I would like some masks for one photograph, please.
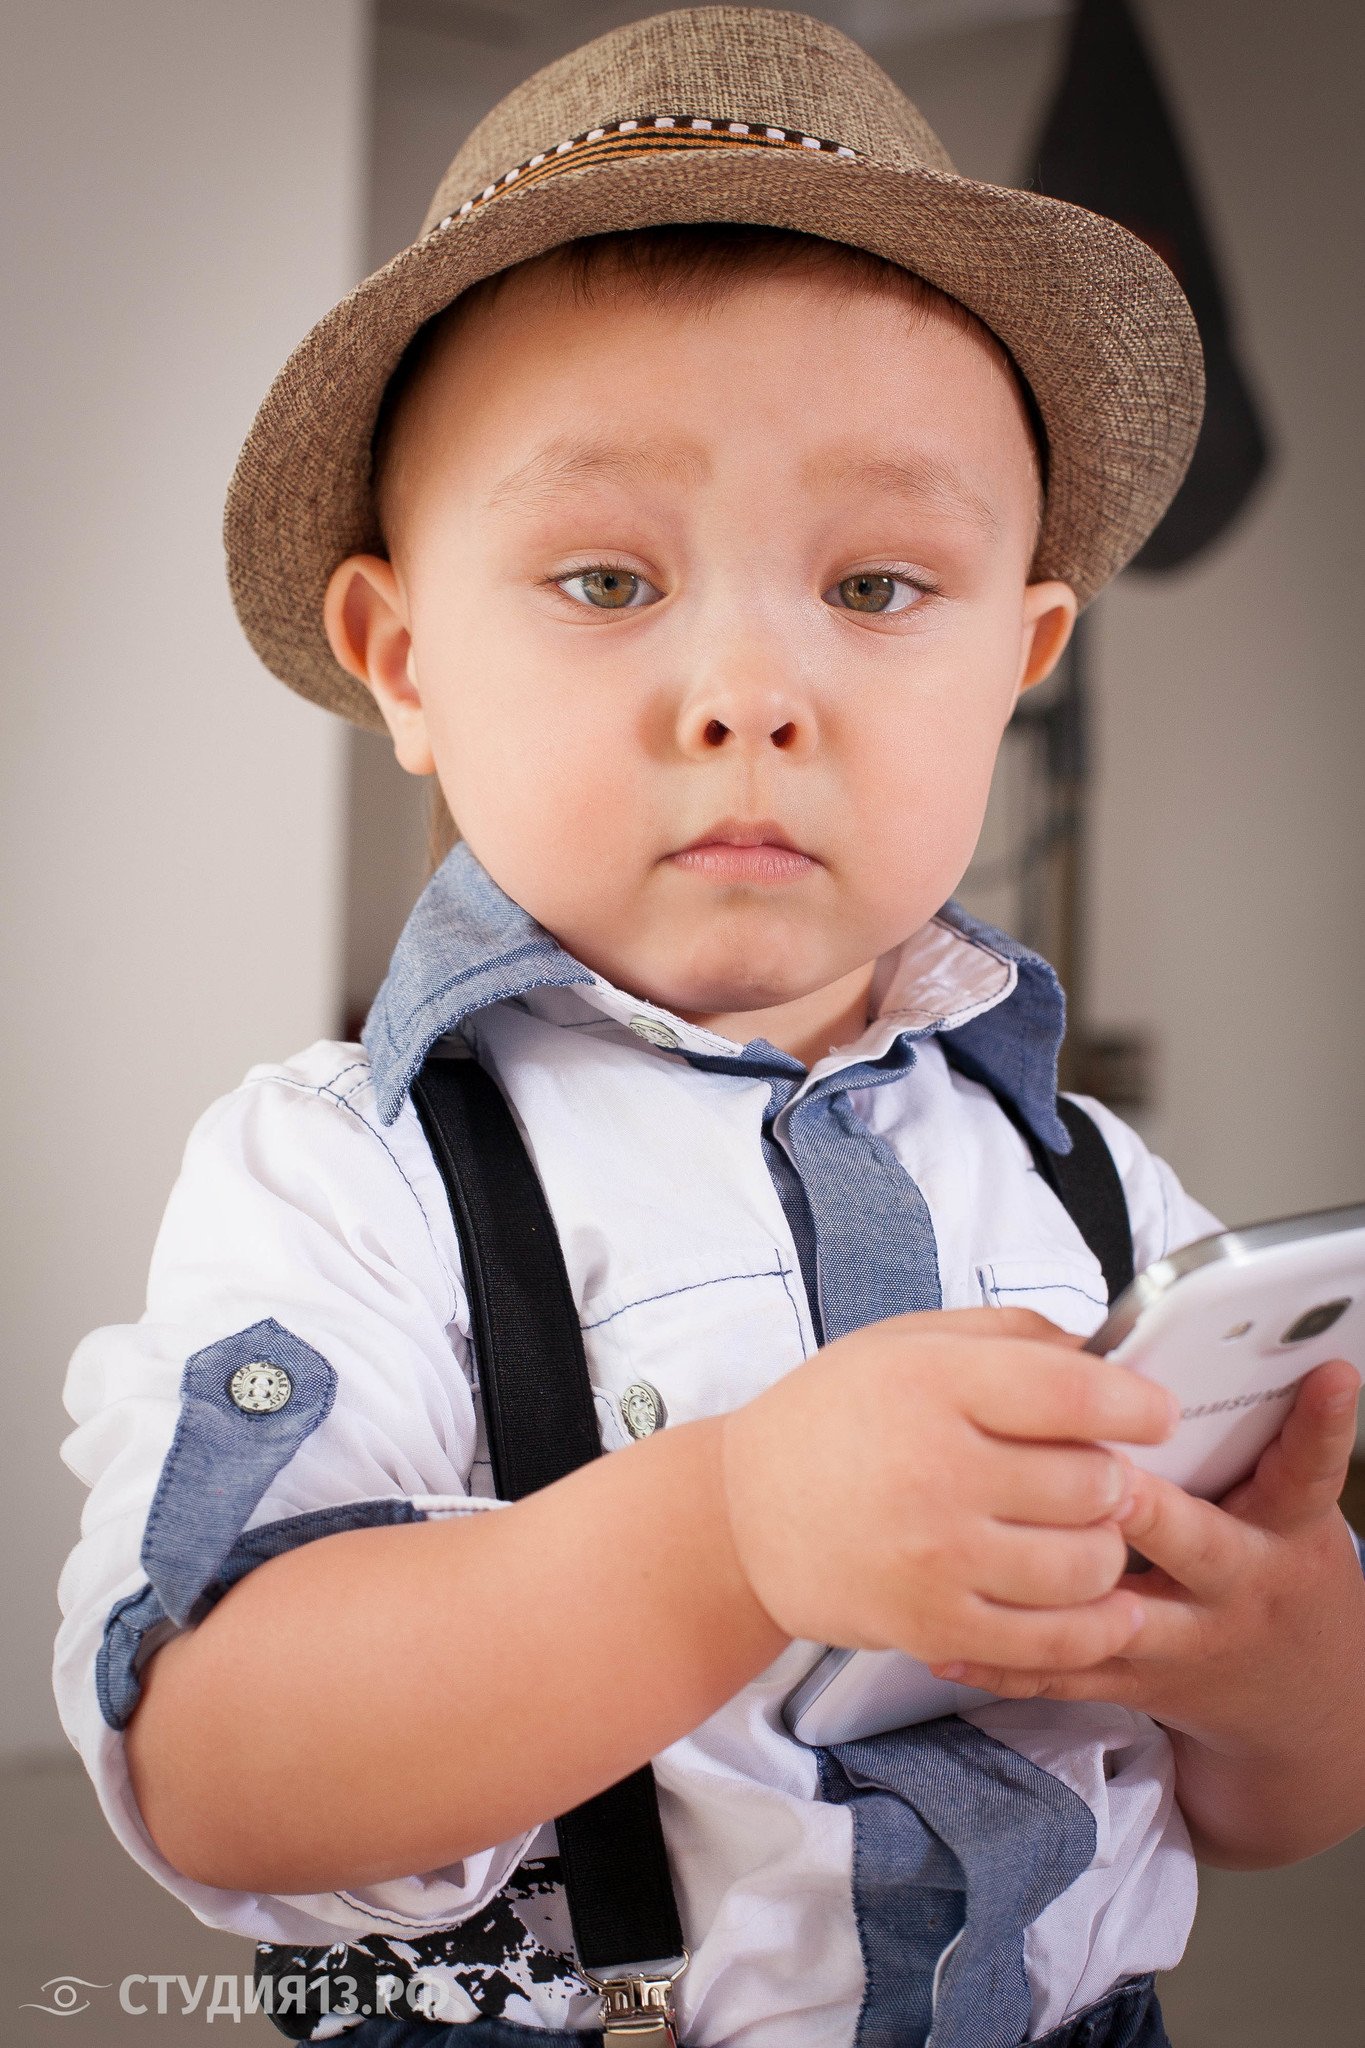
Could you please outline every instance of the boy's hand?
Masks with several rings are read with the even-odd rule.
[[[1122,1651],[1082,1672],[1043,1665],[1027,1673],[987,1659],[935,1665],[940,1674],[1010,1696],[1108,1700],[1145,1710],[1175,1733],[1182,1802],[1200,1849],[1219,1860],[1260,1863],[1308,1853],[1365,1823],[1365,1577],[1338,1503],[1354,1441],[1359,1376],[1347,1362],[1334,1360],[1307,1375],[1279,1436],[1265,1451],[1253,1475],[1216,1506],[1194,1499],[1169,1482],[1134,1471],[1135,1499],[1122,1519],[1126,1537],[1156,1568],[1122,1583],[1142,1601],[1144,1624]]]
[[[1123,1368],[1079,1353],[1079,1342],[1028,1311],[984,1310],[895,1316],[826,1346],[770,1389],[725,1417],[722,1441],[726,1499],[738,1557],[758,1599],[786,1634],[852,1647],[899,1647],[925,1659],[955,1657],[1036,1669],[1081,1669],[1117,1656],[1141,1621],[1143,1604],[1130,1589],[1116,1590],[1127,1560],[1120,1520],[1132,1476],[1128,1463],[1095,1440],[1159,1443],[1175,1423],[1174,1397]]]

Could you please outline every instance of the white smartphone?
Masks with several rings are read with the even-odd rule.
[[[1182,1417],[1173,1434],[1160,1446],[1116,1446],[1133,1462],[1207,1499],[1217,1499],[1251,1473],[1261,1453],[1279,1431],[1300,1380],[1318,1365],[1339,1356],[1365,1371],[1365,1209],[1365,1204],[1296,1216],[1223,1232],[1192,1243],[1148,1268],[1133,1281],[1085,1349],[1109,1356],[1176,1392]],[[785,1725],[801,1742],[822,1745],[861,1738],[986,1703],[996,1695],[936,1678],[921,1662],[899,1651],[859,1651],[829,1649],[784,1704]]]

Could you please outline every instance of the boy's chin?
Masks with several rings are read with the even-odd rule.
[[[834,967],[827,971],[814,964],[804,973],[791,958],[768,963],[738,954],[692,962],[681,973],[675,961],[652,999],[683,1017],[767,1011],[811,995],[849,971],[847,967]]]

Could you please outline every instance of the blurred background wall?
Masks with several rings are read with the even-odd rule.
[[[7,1188],[4,1270],[6,1704],[0,1731],[23,1855],[4,1930],[27,1983],[86,1955],[93,1975],[144,1967],[153,1926],[164,1968],[243,1968],[243,1946],[207,1933],[147,1884],[107,1838],[58,1727],[48,1685],[57,1580],[85,1495],[59,1462],[62,1381],[73,1342],[93,1325],[137,1316],[153,1234],[192,1119],[253,1062],[277,1057],[362,1015],[425,870],[418,794],[375,737],[347,732],[264,674],[235,624],[218,539],[224,487],[256,406],[291,347],[346,288],[412,237],[436,181],[469,125],[530,68],[645,6],[565,0],[124,0],[9,0],[2,81],[8,208],[4,322],[7,606],[5,719]],[[1365,441],[1360,338],[1365,310],[1365,10],[1343,0],[1136,0],[1190,156],[1276,449],[1276,465],[1236,528],[1195,568],[1159,581],[1125,577],[1094,609],[1095,791],[1086,891],[1093,1023],[1152,1033],[1158,1061],[1144,1132],[1229,1221],[1357,1197],[1365,1190],[1362,774],[1365,770]],[[1361,2044],[1361,1858],[1341,1850],[1277,1878],[1214,1879],[1193,1951],[1172,1986],[1179,2047]],[[862,39],[921,105],[966,173],[1020,179],[1057,61],[1063,22],[1055,0],[824,0],[814,8]]]
[[[226,482],[259,400],[294,343],[360,273],[366,198],[370,20],[360,0],[242,0],[185,7],[179,0],[28,0],[5,8],[2,139],[6,194],[3,386],[7,433],[5,472],[4,1053],[8,1195],[3,1235],[4,1373],[5,1744],[11,1751],[63,1742],[50,1692],[55,1580],[85,1491],[57,1461],[65,1357],[89,1327],[139,1316],[152,1238],[192,1120],[252,1064],[336,1030],[340,1005],[345,736],[266,674],[249,649],[229,604],[219,535]]]

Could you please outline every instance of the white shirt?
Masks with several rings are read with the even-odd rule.
[[[246,1533],[307,1512],[382,1503],[433,1518],[497,1510],[471,1371],[468,1304],[447,1196],[410,1101],[403,1067],[457,1016],[513,1104],[559,1229],[608,1453],[629,1443],[619,1397],[639,1379],[659,1391],[669,1423],[720,1413],[759,1393],[817,1347],[798,1250],[760,1142],[769,1082],[724,1064],[742,1049],[583,970],[557,986],[540,949],[529,985],[517,981],[518,924],[446,932],[434,948],[431,902],[405,934],[392,978],[426,1043],[366,1026],[371,1047],[321,1042],[278,1066],[257,1066],[195,1125],[154,1251],[143,1320],[93,1332],[73,1355],[63,1400],[75,1424],[61,1455],[90,1489],[79,1541],[62,1571],[54,1682],[64,1728],[86,1762],[109,1822],[131,1856],[208,1924],[275,1944],[417,1938],[478,1914],[524,1858],[554,1852],[553,1821],[444,1868],[349,1891],[285,1897],[220,1890],[188,1880],[166,1864],[145,1830],[128,1781],[122,1733],[102,1712],[94,1672],[112,1608],[147,1588],[143,1536],[178,1424],[185,1360],[269,1319],[329,1364],[335,1397],[239,1524]],[[823,1646],[796,1641],[734,1698],[654,1761],[665,1835],[691,1961],[676,1989],[685,2040],[743,2048],[836,2048],[852,2042],[865,1989],[851,1807],[820,1796],[816,1754],[786,1733],[780,1709]],[[1099,1267],[990,1090],[948,1064],[941,1040],[1019,999],[1032,956],[946,912],[879,964],[872,1023],[798,1082],[787,1110],[819,1081],[913,1036],[914,1063],[847,1099],[915,1180],[931,1216],[944,1306],[1023,1305],[1086,1334],[1104,1318],[1107,1294]],[[1149,1718],[1118,1707],[1030,1702],[981,1707],[966,1718],[1077,1794],[1095,1817],[1091,1865],[1044,1908],[1023,1935],[1032,2035],[1042,2034],[1127,1976],[1175,1965],[1192,1919],[1196,1883],[1166,1736]],[[1124,1123],[1088,1099],[1123,1179],[1139,1268],[1218,1226]],[[551,2028],[595,2025],[597,2001],[569,1971],[537,1980],[511,1958],[505,2018]],[[464,906],[493,886],[460,847],[443,872]],[[442,2018],[475,2016],[457,1973],[446,1973]],[[561,1898],[549,1905],[546,1944],[572,1953]],[[166,1618],[143,1637],[143,1658],[175,1628]],[[169,1527],[182,1508],[171,1471]]]

